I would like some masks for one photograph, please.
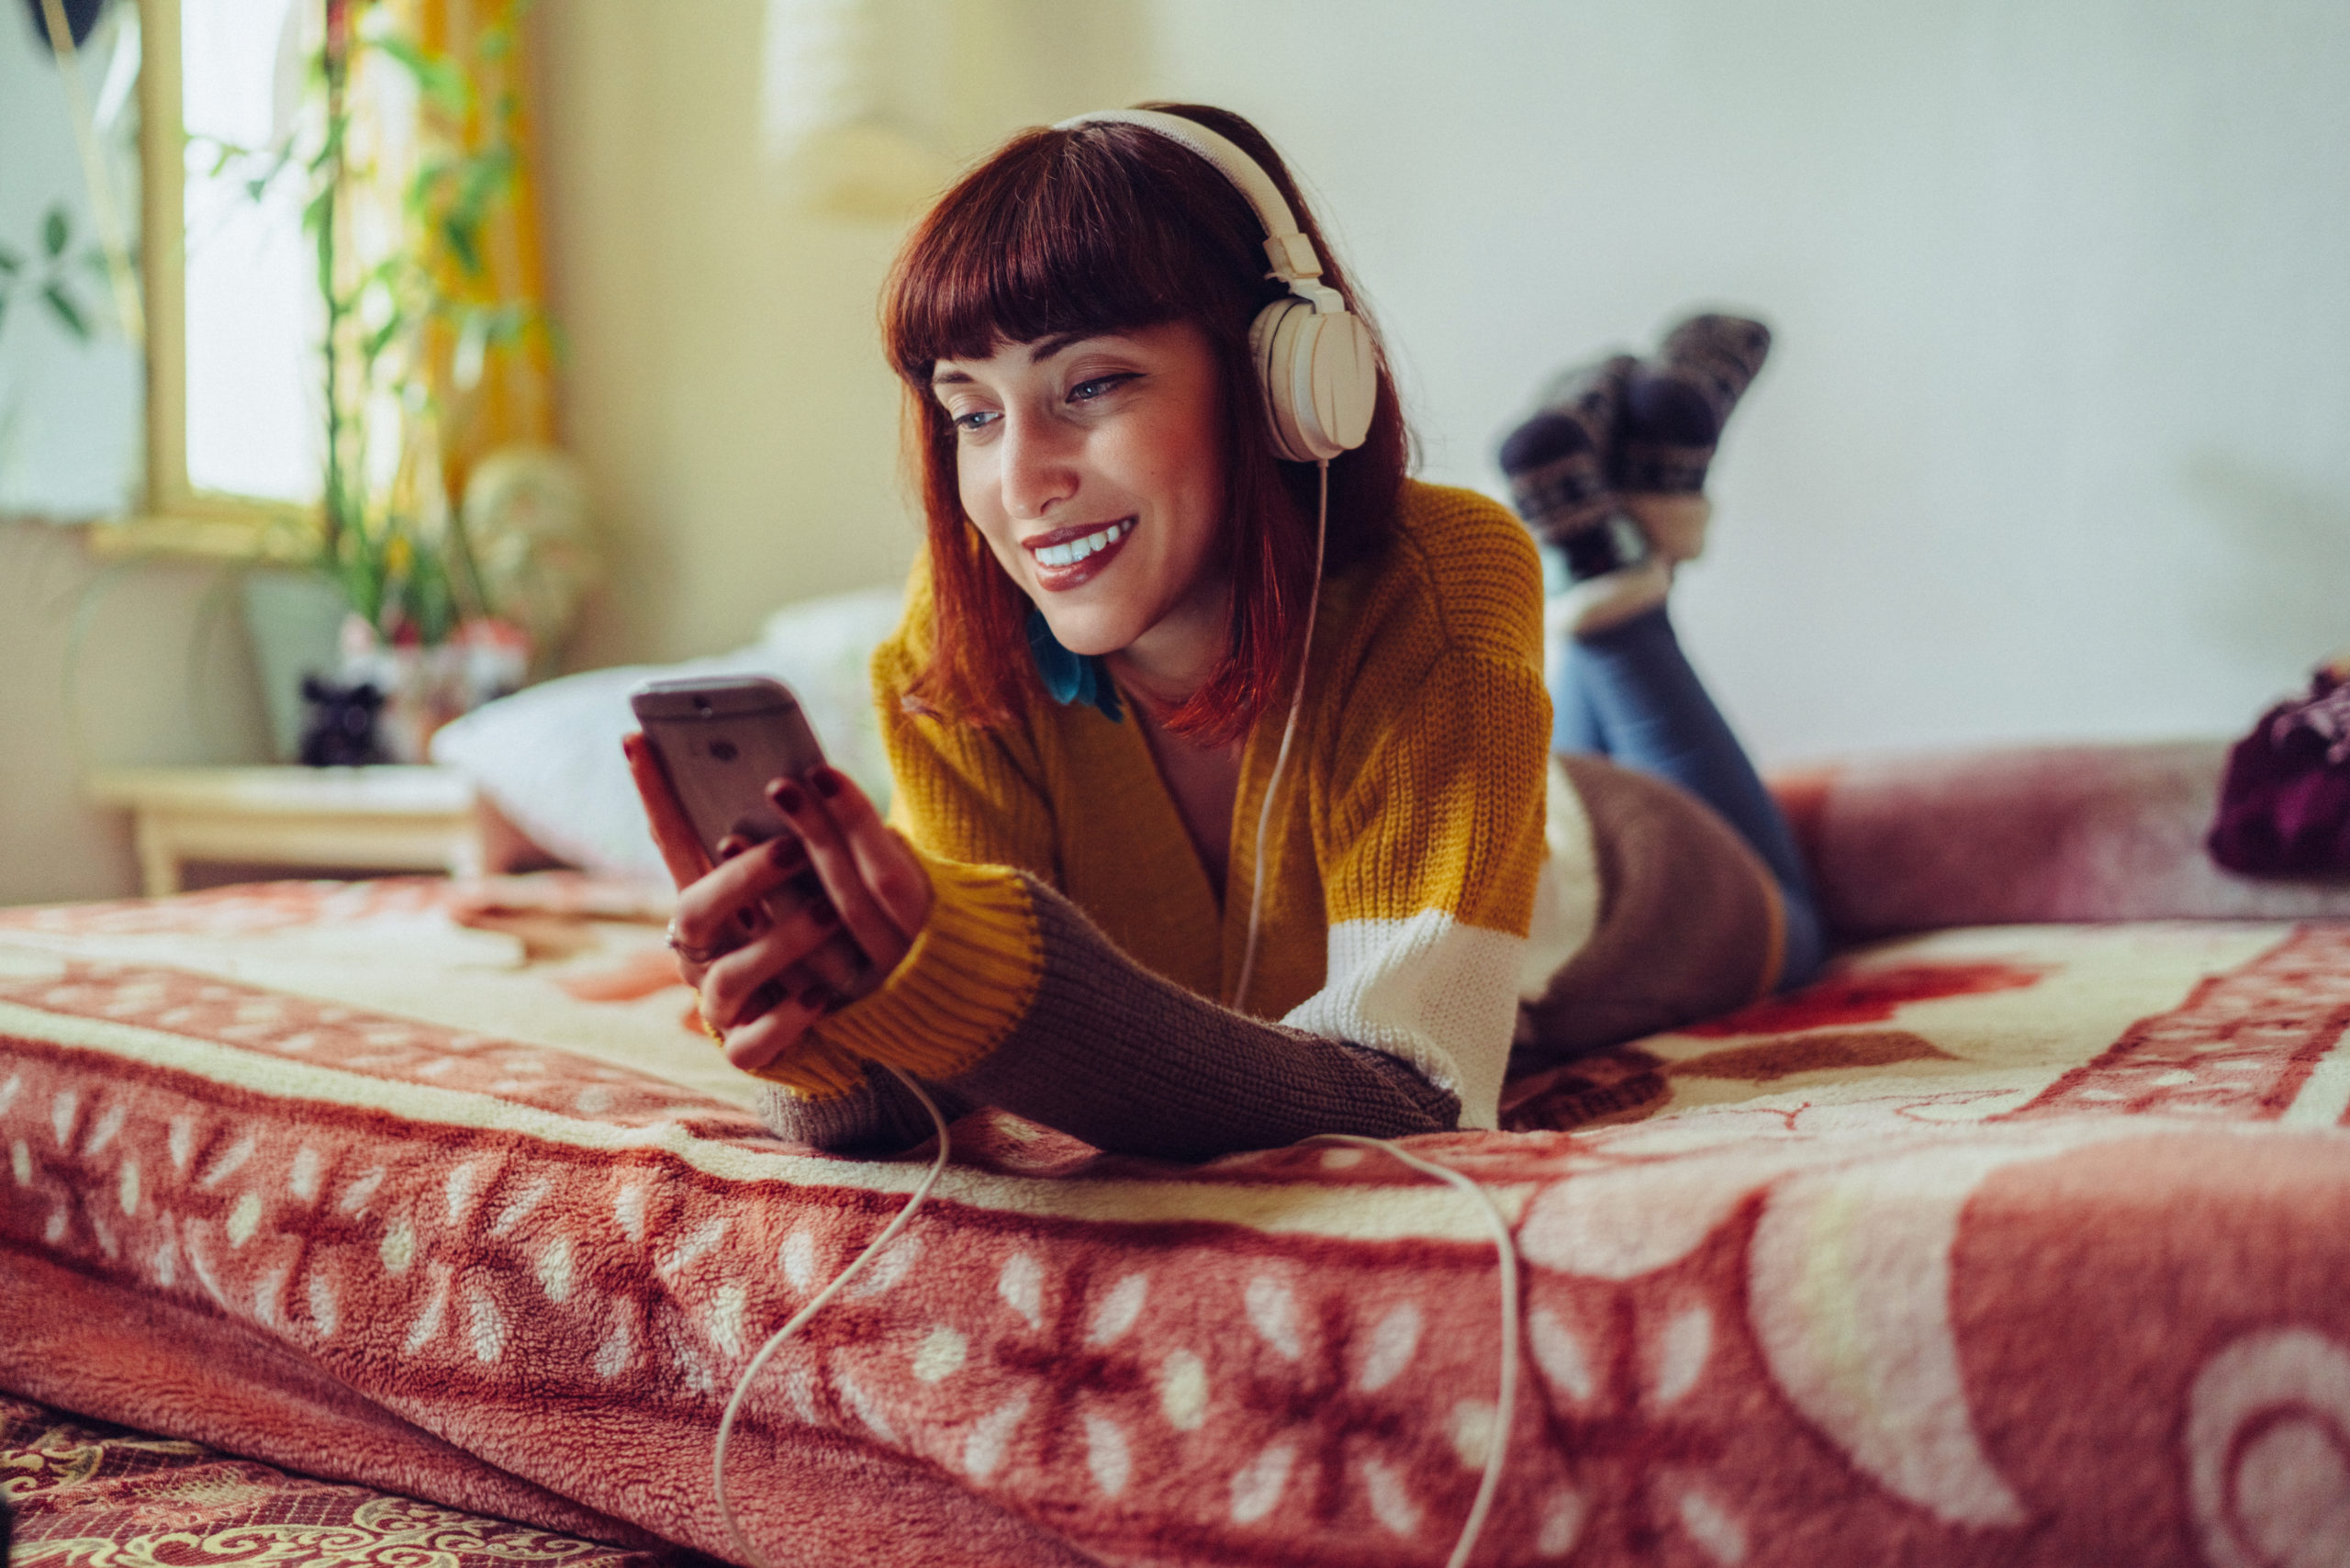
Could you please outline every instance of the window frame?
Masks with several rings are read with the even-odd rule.
[[[146,317],[144,472],[140,503],[130,516],[94,523],[89,535],[93,552],[108,556],[163,555],[295,564],[311,561],[323,529],[321,508],[195,489],[188,480],[186,464],[185,158],[180,0],[136,0],[140,26],[140,125],[141,292]]]

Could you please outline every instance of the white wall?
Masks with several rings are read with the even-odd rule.
[[[1773,364],[1736,419],[1718,472],[1716,547],[1684,580],[1676,611],[1694,655],[1753,745],[1768,756],[2020,737],[2229,733],[2350,636],[2350,14],[2337,0],[2020,0],[1962,6],[1724,0],[1160,1],[1152,89],[1227,105],[1258,118],[1314,185],[1399,354],[1431,477],[1494,487],[1490,451],[1548,371],[1619,342],[1639,346],[1688,302],[1751,306],[1779,330]]]
[[[1004,75],[957,122],[967,153],[1021,121],[1150,94],[1225,103],[1258,118],[1307,176],[1395,345],[1431,477],[1495,487],[1490,451],[1549,371],[1617,344],[1642,346],[1685,304],[1749,306],[1774,322],[1781,343],[1718,465],[1716,548],[1684,577],[1676,610],[1694,655],[1764,757],[2023,737],[2231,733],[2350,633],[2350,10],[2330,0],[2071,0],[1932,8],[1851,0],[1139,0],[1113,17],[1134,34],[1128,62],[1096,36],[1058,62],[1054,15],[1102,17],[1078,0],[990,6],[913,0]],[[758,0],[704,0],[689,30],[619,0],[543,8],[556,298],[576,347],[565,385],[572,432],[624,543],[621,584],[593,614],[577,657],[674,656],[736,643],[781,599],[890,577],[913,545],[898,487],[894,387],[878,357],[872,301],[899,229],[804,213],[759,151]]]
[[[762,143],[767,29],[792,0],[696,0],[688,8],[623,0],[566,0],[533,13],[553,305],[571,346],[561,377],[565,441],[584,465],[620,561],[612,588],[588,610],[573,666],[712,653],[750,641],[767,612],[794,598],[901,578],[919,542],[899,483],[899,384],[879,353],[877,291],[901,234],[901,222],[846,219],[809,211],[791,172]],[[942,178],[1018,127],[1140,92],[1134,57],[1146,37],[1136,0],[898,0],[899,21],[923,24],[883,96],[916,103]]]
[[[267,760],[268,746],[232,572],[205,564],[106,565],[89,558],[79,531],[0,518],[0,904],[129,896],[139,890],[127,813],[84,804],[80,781],[92,766],[252,763]]]

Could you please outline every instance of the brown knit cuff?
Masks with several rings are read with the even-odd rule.
[[[887,1063],[925,1080],[945,1079],[967,1070],[995,1050],[1024,1017],[1035,992],[1042,968],[1041,945],[1026,886],[1010,868],[964,865],[916,851],[933,887],[932,912],[907,955],[877,990],[813,1025],[799,1047],[756,1075],[813,1101],[851,1093],[866,1083],[865,1062]]]

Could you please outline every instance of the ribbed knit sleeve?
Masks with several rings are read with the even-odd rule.
[[[1305,1031],[1255,1020],[1215,1004],[1140,968],[1059,893],[1009,868],[970,868],[930,860],[935,896],[931,922],[885,984],[811,1031],[823,1047],[908,1071],[950,1105],[994,1104],[1115,1152],[1188,1160],[1288,1143],[1325,1130],[1388,1137],[1449,1129],[1459,1122],[1460,1101],[1390,1055]],[[916,1118],[893,1082],[863,1075],[809,1084],[789,1059],[760,1074],[790,1090],[769,1103],[769,1125],[787,1136],[836,1148],[912,1137]]]

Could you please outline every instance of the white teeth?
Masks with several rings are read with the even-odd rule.
[[[1038,564],[1048,566],[1064,566],[1073,565],[1121,540],[1131,529],[1133,523],[1129,521],[1113,524],[1102,530],[1064,543],[1037,549],[1035,553]]]

